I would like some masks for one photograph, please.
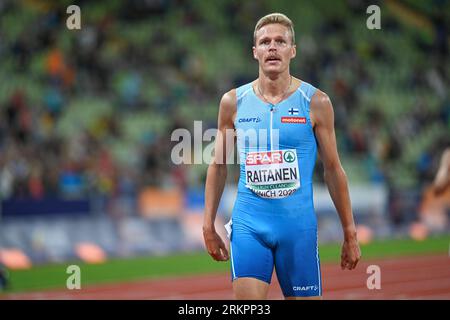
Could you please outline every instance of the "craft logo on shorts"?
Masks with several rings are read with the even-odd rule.
[[[260,152],[248,153],[246,160],[246,165],[267,165],[283,163],[283,160],[282,151],[274,151],[272,152]],[[285,159],[286,157],[286,153],[284,157]]]
[[[316,285],[310,285],[306,286],[293,286],[293,290],[296,291],[309,291],[311,290],[316,291],[318,290],[318,286]]]
[[[306,118],[304,117],[298,117],[292,116],[290,117],[281,117],[281,122],[284,123],[304,124],[306,124]]]

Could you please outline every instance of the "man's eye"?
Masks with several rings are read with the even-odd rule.
[[[277,40],[277,43],[282,44],[286,43],[284,42],[286,41],[279,39],[281,40]]]

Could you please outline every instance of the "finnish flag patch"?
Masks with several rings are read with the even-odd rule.
[[[288,111],[289,114],[292,115],[297,115],[299,113],[299,109],[291,107]]]

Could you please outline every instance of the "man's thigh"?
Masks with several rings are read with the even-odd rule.
[[[304,230],[297,230],[282,238],[275,252],[275,265],[278,281],[285,297],[294,298],[302,298],[306,297],[317,298],[322,295],[321,273],[317,239],[317,229],[312,228]]]
[[[267,246],[254,231],[238,223],[233,222],[231,235],[230,248],[231,272],[233,283],[233,288],[236,298],[241,299],[264,299],[266,295],[272,276],[274,263],[274,259],[272,249]]]

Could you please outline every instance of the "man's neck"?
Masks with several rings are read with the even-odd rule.
[[[288,70],[280,74],[272,75],[267,75],[260,71],[257,85],[262,94],[266,97],[279,97],[285,94],[289,89],[289,87],[292,81],[291,76]]]

